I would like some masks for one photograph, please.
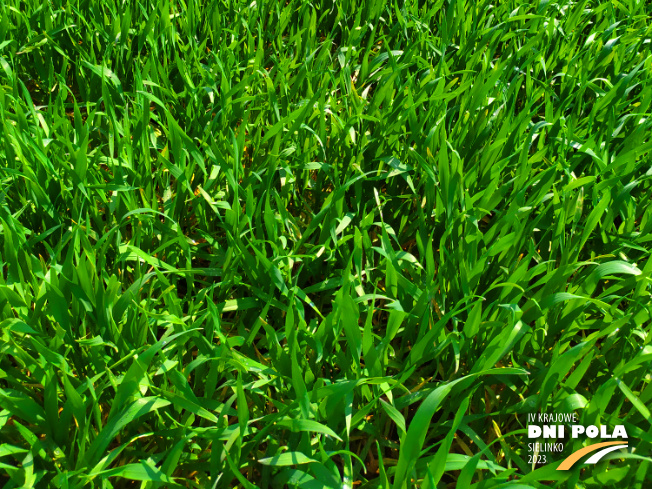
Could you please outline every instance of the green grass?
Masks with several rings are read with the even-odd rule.
[[[646,1],[542,1],[534,4],[461,0],[426,2],[228,1],[0,1],[0,483],[6,488],[173,488],[499,488],[647,488],[652,484],[651,280],[652,268],[652,9]],[[575,412],[583,424],[626,425],[632,454],[558,473],[556,463],[591,440],[572,440],[544,466],[528,463],[527,413]]]

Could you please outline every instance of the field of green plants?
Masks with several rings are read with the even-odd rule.
[[[652,4],[641,0],[439,1],[220,0],[0,0],[0,484],[5,488],[392,488],[652,488],[652,334]],[[629,446],[594,465],[579,463],[566,472],[555,469],[571,452],[604,439],[566,439],[563,453],[530,452],[526,416],[533,413],[574,413],[583,425],[626,426]]]

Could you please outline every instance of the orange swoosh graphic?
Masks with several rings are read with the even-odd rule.
[[[569,456],[558,466],[556,470],[568,470],[581,458],[587,454],[595,451],[601,448],[614,445],[621,444],[626,444],[626,442],[620,441],[606,442],[590,445],[579,450],[573,453]]]

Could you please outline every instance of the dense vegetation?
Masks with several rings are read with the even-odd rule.
[[[5,488],[160,487],[441,488],[650,487],[651,404],[652,142],[652,7],[645,1],[407,1],[327,1],[1,0],[0,9],[0,481]],[[557,461],[592,440],[571,440],[543,466],[528,462],[527,413],[575,412],[583,424],[627,426],[630,449],[596,465],[556,471]]]

